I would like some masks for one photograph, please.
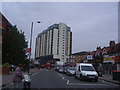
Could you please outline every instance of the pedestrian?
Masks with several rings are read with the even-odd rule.
[[[22,84],[23,74],[20,68],[21,67],[17,67],[13,75],[13,80],[14,88],[17,90],[22,88]]]

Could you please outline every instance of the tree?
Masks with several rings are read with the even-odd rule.
[[[5,30],[3,30],[2,34],[3,32],[3,46],[2,50],[3,48],[2,53],[3,53],[2,56],[2,63],[4,63],[8,62],[8,63],[17,65],[19,64],[23,64],[27,61],[25,61],[26,59],[26,55],[25,48],[26,48],[28,43],[26,41],[25,37],[24,32],[18,30],[16,26],[14,26],[10,28],[11,29],[7,31],[7,34]]]

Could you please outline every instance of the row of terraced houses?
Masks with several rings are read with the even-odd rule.
[[[98,47],[97,46],[96,51],[86,52],[86,51],[74,53],[70,55],[70,60],[71,62],[69,63],[74,64],[82,62],[87,63],[92,63],[95,67],[97,70],[101,70],[105,72],[103,73],[107,73],[111,74],[113,70],[118,70],[119,72],[120,68],[120,43],[115,43],[115,41],[110,41],[109,44],[109,46],[101,48],[102,47]]]

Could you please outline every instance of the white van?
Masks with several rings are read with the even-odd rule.
[[[77,63],[75,69],[75,78],[84,79],[91,79],[95,81],[96,83],[98,80],[98,73],[97,73],[92,65],[92,64],[81,63]]]

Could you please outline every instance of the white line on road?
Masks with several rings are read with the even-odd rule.
[[[68,79],[67,84],[69,84],[69,80]]]
[[[105,82],[103,79],[102,82]]]
[[[69,83],[69,82],[66,84],[71,85],[87,85],[85,86],[90,85],[98,85],[107,86],[109,85],[103,84],[87,84],[75,83]]]
[[[57,72],[57,73],[62,77],[62,74],[61,74]]]
[[[33,77],[35,74],[32,74]]]
[[[66,77],[61,78],[64,79]]]
[[[107,86],[109,85],[103,84],[87,84],[75,83],[69,83],[71,82],[67,79],[61,74],[57,72],[59,76],[61,76],[62,79],[65,80],[67,85],[87,85],[85,86],[90,85],[98,85]],[[104,80],[103,82],[105,82]]]
[[[67,84],[69,84],[69,80],[68,80],[61,74],[57,72],[59,76],[60,74],[61,78],[67,82]]]
[[[43,70],[48,71],[47,69],[43,69]]]

